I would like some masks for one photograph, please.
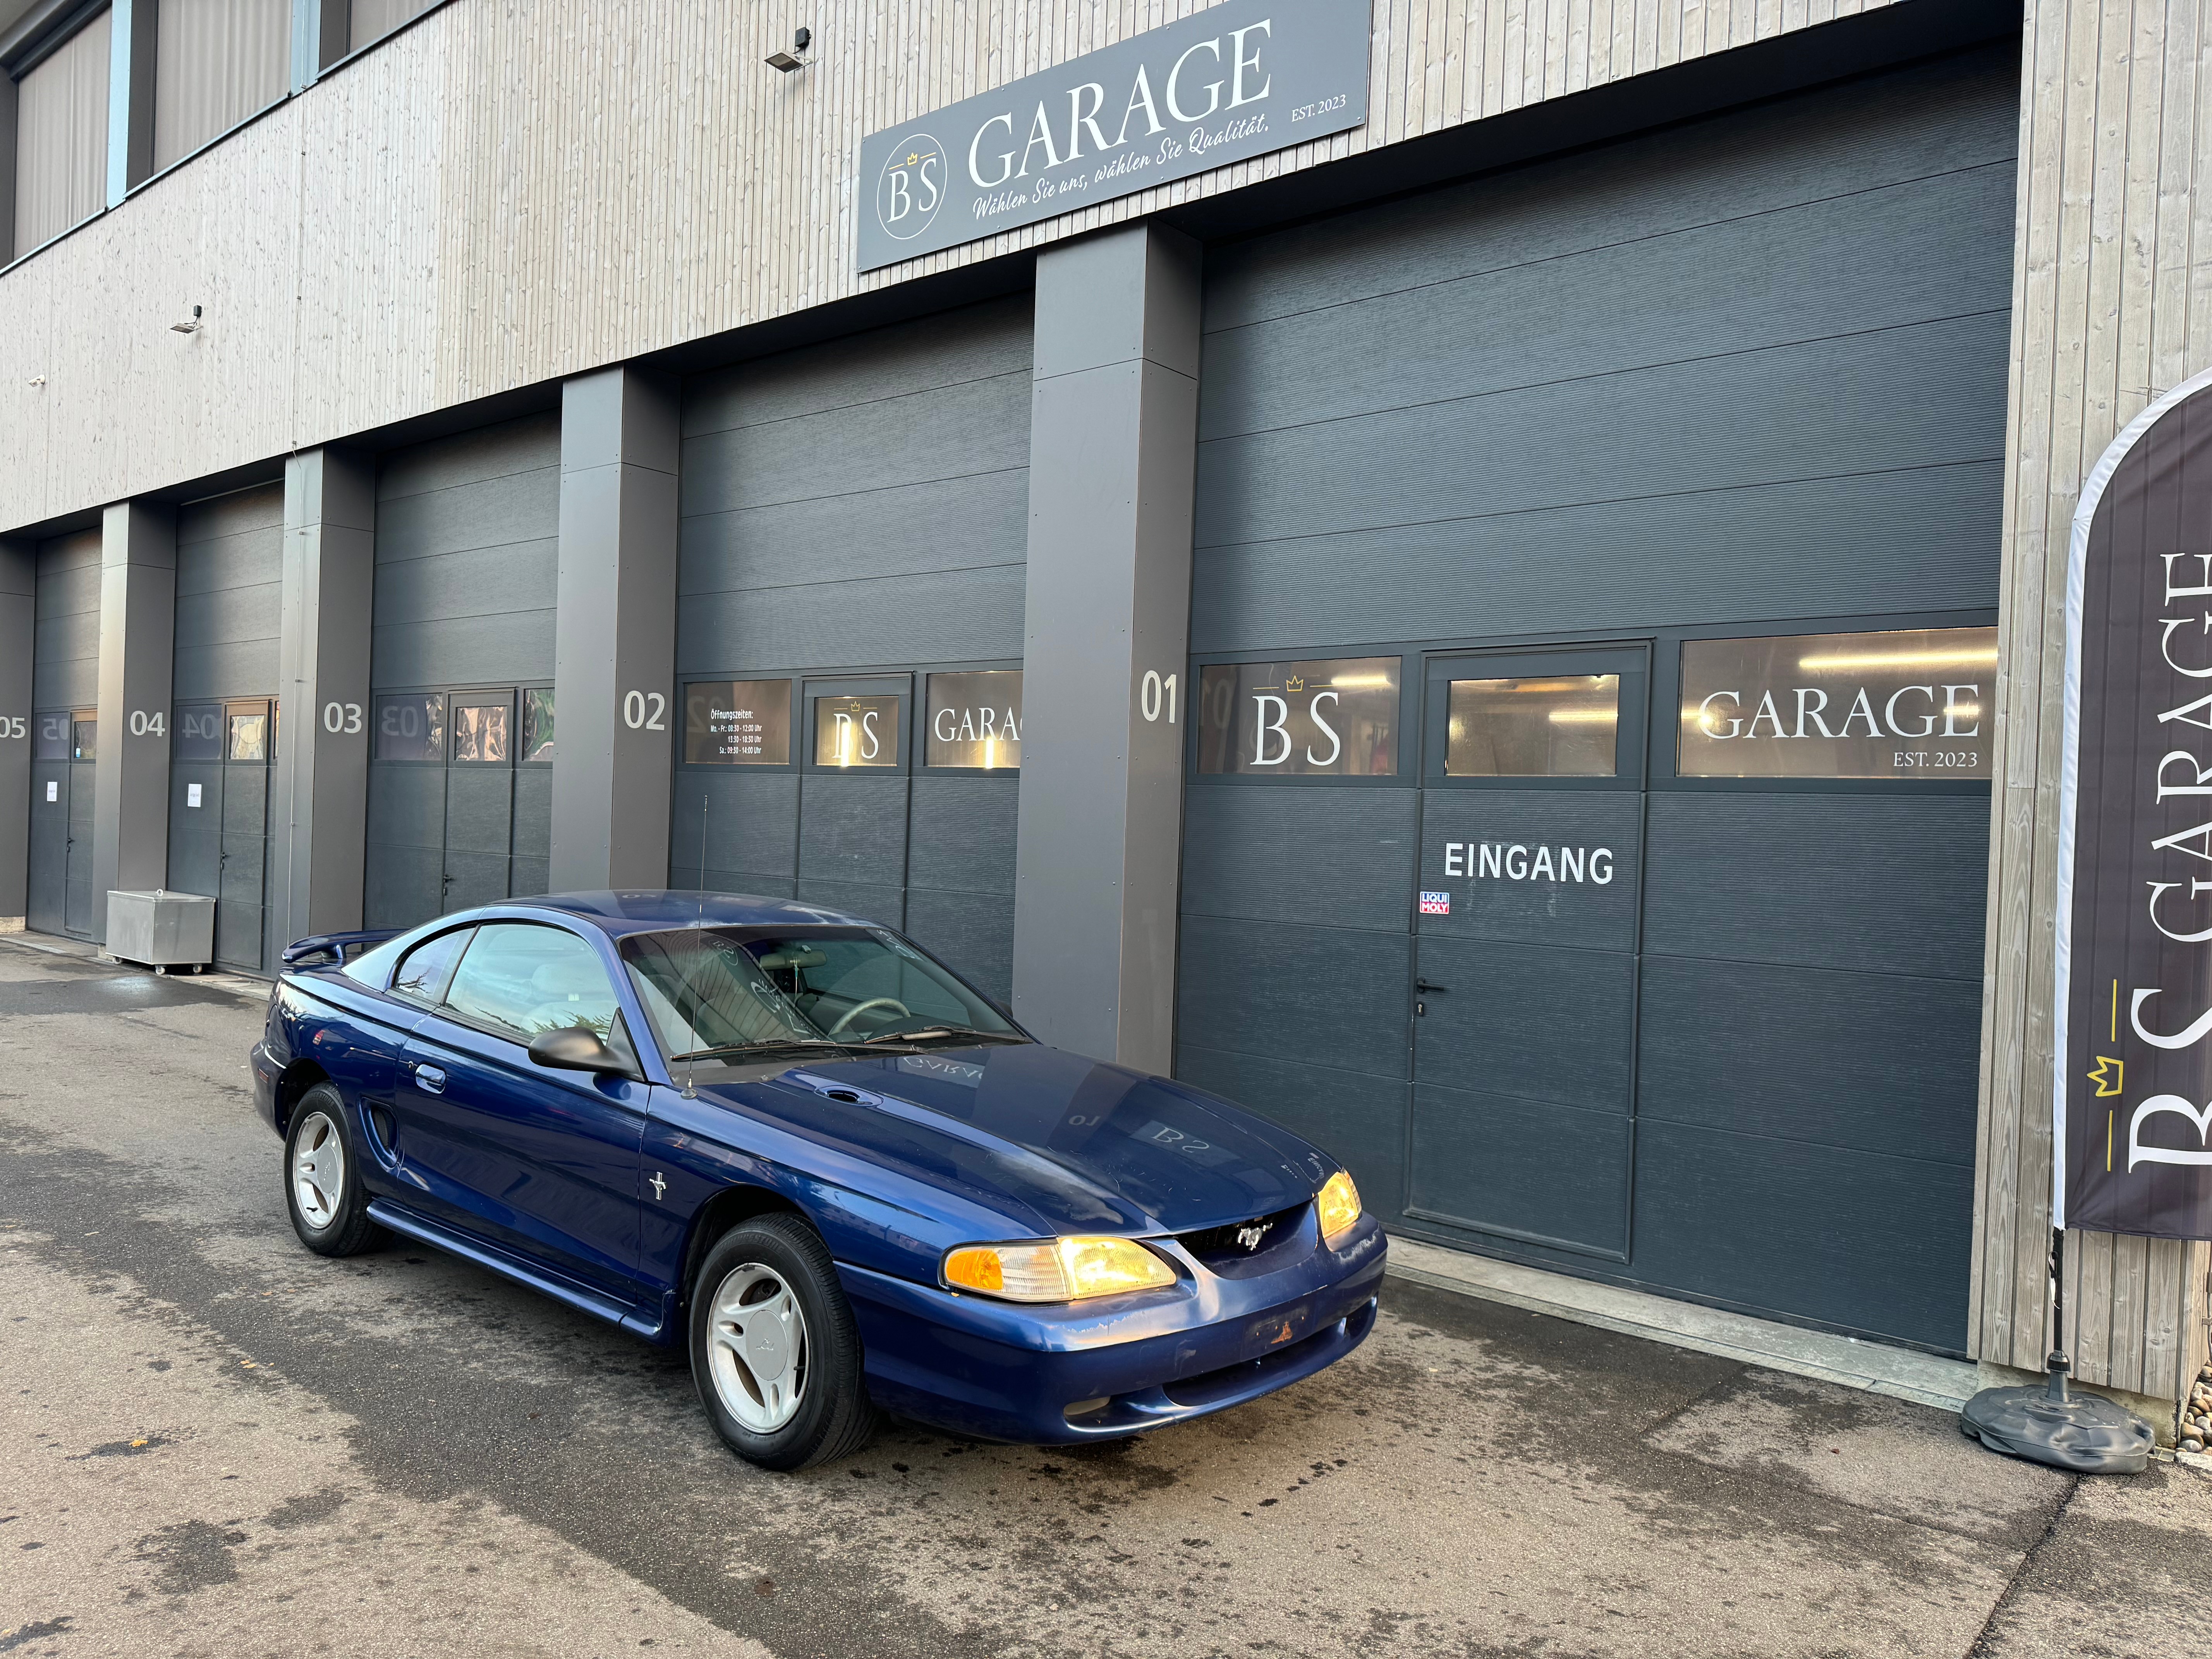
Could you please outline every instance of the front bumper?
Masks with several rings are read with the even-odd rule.
[[[1355,1349],[1371,1328],[1388,1249],[1379,1223],[1367,1216],[1339,1250],[1321,1246],[1297,1265],[1254,1279],[1202,1279],[1195,1288],[1106,1299],[1126,1306],[1100,1313],[1073,1306],[1026,1306],[960,1294],[841,1264],[839,1272],[861,1331],[870,1393],[880,1407],[970,1436],[1023,1443],[1072,1443],[1118,1437],[1240,1405],[1317,1372]]]
[[[250,1051],[249,1067],[253,1078],[253,1101],[257,1113],[271,1130],[281,1133],[276,1109],[278,1082],[283,1069],[283,1063],[273,1055],[264,1041],[257,1042]]]

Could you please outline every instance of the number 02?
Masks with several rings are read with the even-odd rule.
[[[1166,721],[1172,726],[1176,720],[1177,676],[1170,674],[1164,678],[1156,671],[1146,671],[1140,685],[1140,713],[1148,722],[1158,722],[1164,711]]]
[[[625,694],[623,707],[624,722],[629,729],[659,732],[666,729],[665,717],[667,708],[667,698],[661,693],[633,690]]]

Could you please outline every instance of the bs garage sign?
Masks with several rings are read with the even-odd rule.
[[[1370,0],[1227,0],[1224,3],[863,140],[857,269],[870,270],[1358,126],[1365,121],[1370,19]]]
[[[2056,945],[2056,1212],[2060,1225],[2180,1239],[2212,1237],[2212,372],[2162,396],[2118,437],[2090,477],[2073,520],[2069,571]]]

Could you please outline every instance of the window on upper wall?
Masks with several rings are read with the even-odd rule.
[[[15,209],[10,257],[20,257],[100,211],[106,201],[109,116],[110,16],[104,9],[64,40],[46,50],[15,76]]]
[[[440,0],[351,0],[349,33],[349,50],[358,51],[431,8]]]
[[[157,172],[175,163],[283,96],[288,89],[292,0],[158,0],[153,129],[153,167]]]

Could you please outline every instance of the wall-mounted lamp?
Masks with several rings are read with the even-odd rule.
[[[191,309],[191,320],[170,325],[171,331],[189,335],[198,331],[202,325],[203,307],[195,304]]]
[[[811,43],[811,29],[802,27],[796,31],[793,52],[776,52],[763,60],[769,65],[786,74],[805,68],[805,61],[801,55],[808,51]]]

